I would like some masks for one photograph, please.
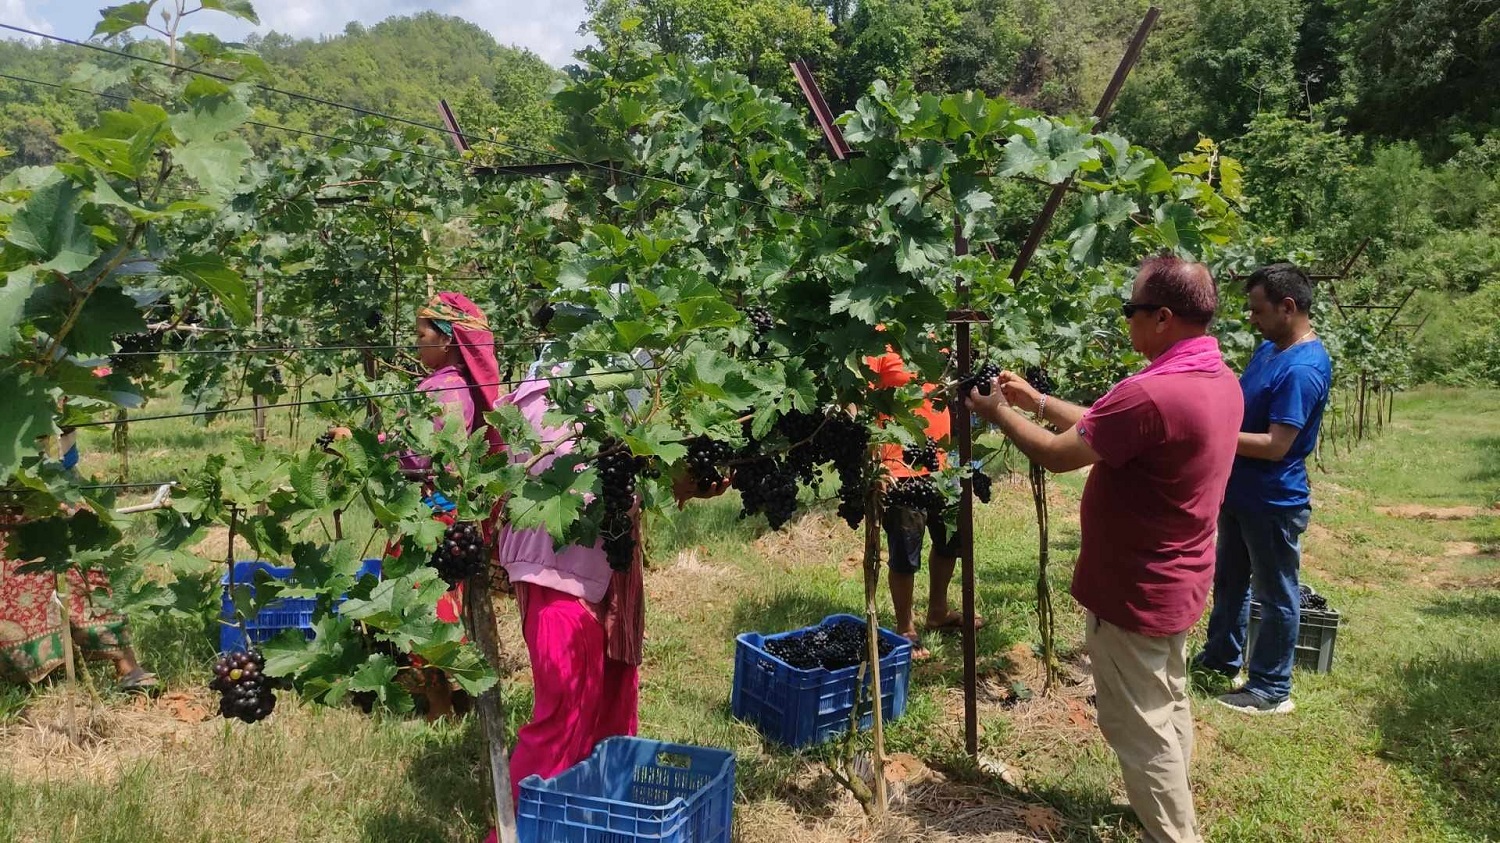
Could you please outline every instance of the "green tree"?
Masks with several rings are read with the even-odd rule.
[[[1286,242],[1288,252],[1297,247],[1317,249],[1336,258],[1354,248],[1348,226],[1350,190],[1357,148],[1341,133],[1326,130],[1309,121],[1270,114],[1255,115],[1245,133],[1228,146],[1245,164],[1249,212],[1262,230]]]
[[[834,45],[830,37],[833,27],[826,10],[800,0],[586,0],[589,19],[582,28],[593,33],[607,50],[615,50],[637,38],[645,38],[664,52],[698,59],[721,60],[741,71],[755,84],[787,94],[795,90],[787,65],[793,59],[806,59],[815,63],[829,55]]]
[[[1212,0],[1197,0],[1193,44],[1184,54],[1179,70],[1198,93],[1197,132],[1220,139],[1240,133],[1258,113],[1287,114],[1301,101],[1301,90],[1294,63],[1305,0],[1241,0],[1229,3]]]
[[[1345,71],[1354,85],[1356,104],[1350,116],[1352,129],[1374,131],[1388,137],[1441,140],[1456,129],[1493,126],[1500,109],[1500,92],[1494,82],[1500,75],[1500,11],[1494,3],[1472,0],[1349,0],[1342,7],[1351,32]]]

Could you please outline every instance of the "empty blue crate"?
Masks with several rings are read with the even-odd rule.
[[[819,743],[847,732],[855,703],[858,665],[831,671],[823,668],[797,669],[765,651],[767,641],[799,635],[830,624],[852,622],[864,629],[865,621],[851,614],[829,615],[819,625],[770,636],[747,632],[737,637],[731,713],[738,719],[755,725],[765,737],[792,748]],[[882,628],[880,636],[894,648],[880,660],[882,709],[885,722],[900,718],[906,710],[909,685],[912,648],[908,639]],[[860,715],[859,728],[869,728],[873,721],[873,705]],[[864,680],[867,690],[872,678],[867,674]]]
[[[263,642],[288,629],[302,630],[307,638],[312,638],[313,615],[318,602],[312,598],[288,597],[277,600],[266,606],[253,618],[246,619],[244,633],[238,626],[231,592],[231,577],[227,573],[221,577],[222,593],[221,597],[220,652],[227,652]],[[294,568],[273,565],[262,560],[236,561],[233,581],[236,586],[248,588],[253,595],[257,572],[264,571],[269,577],[280,580],[289,579]],[[381,576],[381,563],[379,559],[365,559],[355,577]]]
[[[736,761],[732,752],[619,736],[598,743],[588,758],[549,780],[532,775],[520,782],[517,814],[520,843],[629,843],[633,841],[663,841],[667,843],[731,843]]]

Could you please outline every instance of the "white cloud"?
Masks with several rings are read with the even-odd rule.
[[[528,48],[553,65],[560,66],[569,62],[574,52],[588,40],[576,32],[585,15],[582,0],[544,0],[528,3],[523,0],[456,0],[450,13],[474,22],[493,34],[499,42]]]
[[[55,28],[41,15],[37,15],[27,9],[29,5],[33,11],[37,9],[37,4],[28,0],[0,0],[0,21],[5,23],[32,30],[53,34]],[[10,32],[6,30],[6,37],[23,37]]]
[[[252,33],[275,31],[299,37],[315,37],[340,34],[351,20],[370,25],[394,15],[408,15],[427,10],[462,17],[483,27],[501,43],[529,49],[557,67],[571,62],[572,53],[586,42],[576,31],[585,16],[583,0],[353,0],[253,0],[261,25],[257,27],[210,11],[189,18],[191,27],[212,32],[224,38],[240,40]],[[73,38],[87,38],[99,18],[98,10],[119,0],[0,0],[0,21]]]

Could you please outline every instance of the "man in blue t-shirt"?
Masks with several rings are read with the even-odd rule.
[[[1218,524],[1216,571],[1207,641],[1194,666],[1236,678],[1244,664],[1251,594],[1260,605],[1261,623],[1253,650],[1248,654],[1248,678],[1241,689],[1218,698],[1221,704],[1249,714],[1291,713],[1291,677],[1300,618],[1300,535],[1307,529],[1311,510],[1309,482],[1305,461],[1315,446],[1332,379],[1331,359],[1311,325],[1312,284],[1306,273],[1291,263],[1278,263],[1256,270],[1246,284],[1250,320],[1264,337],[1240,379],[1245,408],[1236,457]]]

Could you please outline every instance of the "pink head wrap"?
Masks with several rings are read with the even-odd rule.
[[[440,292],[418,311],[418,316],[451,325],[451,334],[458,345],[475,400],[477,414],[481,415],[494,409],[499,398],[501,377],[494,349],[494,338],[483,312],[467,296],[452,292]]]

